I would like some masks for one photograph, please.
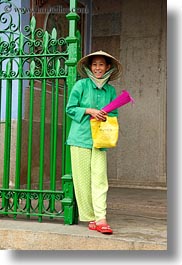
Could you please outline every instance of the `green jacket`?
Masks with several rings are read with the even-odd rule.
[[[90,108],[101,109],[106,105],[116,98],[116,92],[114,87],[107,83],[103,87],[102,89],[98,89],[89,77],[78,81],[77,81],[72,89],[66,108],[66,113],[72,120],[71,126],[67,142],[68,146],[69,145],[77,146],[85,148],[92,148],[93,143],[91,134],[90,121],[90,115],[86,115],[85,112],[86,108]],[[115,110],[107,115],[111,116],[118,116],[118,111]]]

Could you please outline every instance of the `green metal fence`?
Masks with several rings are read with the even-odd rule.
[[[7,11],[0,14],[0,119],[1,155],[0,166],[2,169],[0,177],[0,214],[3,215],[13,216],[16,220],[17,216],[36,217],[41,221],[43,217],[56,218],[63,218],[65,224],[72,224],[77,222],[77,210],[71,173],[71,169],[70,152],[69,148],[65,143],[70,126],[70,121],[65,114],[65,108],[66,102],[72,87],[76,81],[77,77],[76,65],[80,55],[80,36],[76,28],[79,17],[75,12],[71,12],[66,16],[69,24],[69,36],[66,38],[61,38],[57,39],[57,33],[54,28],[51,34],[41,29],[36,29],[36,19],[32,17],[29,25],[24,28],[24,34],[20,29],[20,16],[17,24],[13,24],[13,16]],[[40,88],[41,99],[40,104],[40,111],[39,148],[39,170],[38,175],[33,176],[32,167],[32,159],[35,154],[32,148],[34,119],[35,111],[35,85],[38,80],[41,85]],[[27,151],[27,160],[26,177],[24,185],[21,183],[22,175],[22,136],[24,128],[22,123],[24,112],[24,81],[28,82],[29,96]],[[47,144],[45,138],[46,122],[47,84],[51,85],[51,107],[50,130],[50,165],[49,188],[45,189],[44,185],[45,177],[44,173],[45,167],[45,148]],[[58,116],[62,114],[62,156],[61,160],[62,168],[62,172],[59,177],[57,173],[58,123]],[[17,105],[16,130],[16,152],[12,155],[12,105],[15,100]],[[5,5],[6,9],[12,10],[13,6],[13,1],[0,1],[0,5]],[[70,10],[76,10],[76,0],[70,0]],[[17,83],[17,97],[13,97],[14,83],[15,79]],[[33,181],[36,177],[38,184],[37,188],[34,188]],[[13,155],[15,162],[15,166],[11,167],[11,158]],[[60,104],[60,91],[63,91],[63,100]],[[61,188],[57,188],[57,180],[60,184]],[[5,106],[4,117],[3,116],[3,106]],[[58,112],[62,103],[61,113]],[[12,168],[14,171],[12,182]],[[5,94],[3,97],[3,90]]]

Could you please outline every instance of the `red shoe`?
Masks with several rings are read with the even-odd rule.
[[[88,227],[90,230],[97,230],[96,222],[94,221],[90,221]]]
[[[102,233],[105,234],[112,234],[113,232],[113,231],[109,225],[107,224],[98,224],[100,225],[96,225],[96,229],[97,231]]]

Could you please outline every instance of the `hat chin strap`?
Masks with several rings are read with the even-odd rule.
[[[96,78],[93,74],[88,67],[84,66],[85,71],[89,78],[93,81],[96,86],[100,89],[108,82],[110,77],[114,70],[114,68],[112,68],[104,74],[102,78]]]

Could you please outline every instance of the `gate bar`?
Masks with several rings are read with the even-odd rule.
[[[7,148],[4,148],[4,163],[3,182],[3,188],[9,188],[9,184],[10,166],[10,158],[11,138],[11,114],[12,94],[12,80],[8,79],[7,78],[6,85],[6,105],[5,124],[5,131],[4,146]],[[6,72],[8,78],[10,75],[11,70],[12,66],[12,62],[10,61],[9,60],[6,66]],[[3,196],[2,203],[2,208],[5,208],[6,212],[8,209],[8,199],[7,199],[4,197]]]
[[[15,187],[17,190],[20,186],[20,177],[21,159],[21,149],[22,131],[22,85],[23,81],[24,80],[20,79],[18,81],[18,102],[17,121],[17,130],[16,149],[16,163],[15,182]],[[24,34],[20,33],[19,44],[19,53],[22,54],[23,46],[23,35]],[[22,58],[19,58],[19,76],[22,76],[23,71],[22,62]]]
[[[15,189],[21,188],[20,187],[20,179],[21,161],[21,150],[22,132],[22,85],[23,81],[24,80],[20,79],[18,81],[18,101],[17,120],[17,128],[16,147],[16,159],[15,178]],[[20,33],[19,42],[19,53],[22,54],[23,46],[23,35],[24,34]],[[16,193],[14,193],[14,200],[13,198],[14,204],[14,212],[18,212],[17,211],[18,203],[17,205],[18,199],[18,194]],[[19,73],[19,76],[22,76],[23,69],[22,64],[22,58],[19,58],[19,65],[18,69]],[[16,215],[14,215],[14,219],[16,219]]]
[[[34,101],[34,79],[31,79],[30,82],[30,86],[29,105],[30,103],[29,110],[29,121],[28,140],[28,157],[27,174],[27,190],[31,190],[31,177],[32,159],[32,149],[33,131],[33,119]],[[31,200],[29,196],[26,201],[27,218],[30,218],[30,216]],[[30,76],[34,76],[35,67],[35,63],[33,60],[30,64]]]
[[[43,186],[44,170],[44,161],[45,133],[45,124],[46,106],[46,79],[44,78],[42,79],[41,94],[41,108],[40,131],[40,162],[39,181],[39,190],[43,190]],[[47,30],[44,34],[43,41],[43,52],[46,54],[48,43],[48,33]],[[47,61],[45,56],[43,59],[43,77],[47,76],[46,75],[47,69]],[[43,198],[42,193],[40,193],[39,200],[39,213],[42,213],[43,205]],[[42,218],[43,217],[39,217],[39,222],[41,222]]]

